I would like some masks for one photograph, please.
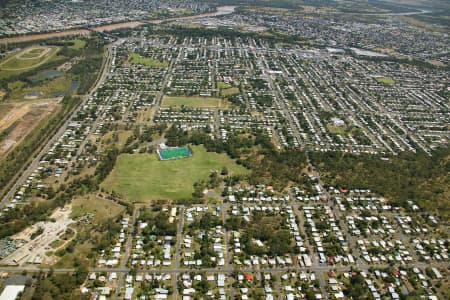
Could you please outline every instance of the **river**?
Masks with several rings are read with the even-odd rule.
[[[233,13],[236,7],[237,6],[219,6],[215,12],[207,13],[200,14],[196,15],[155,20],[142,20],[126,22],[96,26],[89,29],[72,29],[63,31],[37,34],[24,35],[12,37],[2,38],[0,40],[0,44],[14,43],[45,39],[57,37],[61,37],[75,35],[84,35],[88,34],[92,31],[99,31],[97,32],[109,31],[122,28],[134,28],[146,24],[160,24],[160,23],[199,18],[206,17],[211,17],[229,14]]]

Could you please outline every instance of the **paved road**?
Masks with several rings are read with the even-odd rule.
[[[303,267],[297,266],[288,267],[258,268],[236,268],[232,267],[219,269],[215,268],[194,269],[182,268],[165,269],[159,268],[142,269],[137,272],[140,273],[157,273],[172,274],[195,273],[212,273],[231,274],[237,271],[244,273],[278,273],[294,271],[303,271],[326,272],[330,270],[341,271],[348,271],[358,269],[354,266],[332,266],[324,265],[322,266]],[[25,271],[28,272],[37,272],[42,271],[47,272],[51,270],[56,273],[70,273],[75,272],[75,269],[65,268],[57,268],[53,269],[49,268],[41,268],[31,265],[32,266],[18,267],[6,267],[0,266],[0,271],[5,272],[15,272],[20,273]],[[416,267],[421,269],[429,267],[444,268],[450,268],[450,262],[420,263],[404,264],[398,266],[408,268],[412,268]],[[94,268],[89,268],[89,272],[97,272],[95,273],[106,272],[127,273],[131,270],[125,267],[123,268]],[[392,267],[388,264],[380,264],[376,265],[361,265],[360,270],[367,271],[371,268],[382,269]]]
[[[98,126],[102,121],[102,113],[99,113],[97,118],[92,124],[89,132],[79,146],[75,156],[69,163],[66,169],[60,178],[58,182],[65,182],[65,180],[73,166],[76,161],[76,159],[80,156],[84,149],[92,133],[94,133]],[[111,70],[111,64],[113,56],[112,52],[111,52],[114,45],[120,42],[119,40],[107,46],[106,56],[106,60],[104,60],[103,70],[101,74],[94,87],[86,97],[86,101],[92,96],[105,81],[107,77]],[[103,105],[103,110],[102,112],[106,109],[108,102]]]
[[[180,207],[179,210],[179,216],[176,239],[177,238],[176,242],[175,257],[175,269],[179,269],[180,267],[180,261],[181,243],[183,236],[183,229],[184,211],[184,207]],[[173,279],[173,300],[177,300],[178,290],[178,280],[176,272]]]
[[[11,200],[16,192],[24,183],[27,179],[36,169],[39,165],[39,163],[44,155],[48,153],[49,150],[52,146],[63,134],[66,130],[70,122],[77,114],[83,106],[88,100],[91,95],[103,84],[105,80],[110,68],[112,55],[110,53],[112,45],[106,46],[106,57],[103,61],[102,65],[102,69],[100,73],[96,83],[89,94],[81,97],[84,98],[73,111],[67,116],[65,121],[57,131],[48,141],[42,148],[37,155],[28,166],[22,173],[19,178],[13,180],[10,182],[14,182],[0,202],[0,208],[6,206],[9,200]]]
[[[324,183],[315,167],[310,161],[308,149],[296,126],[289,108],[284,101],[284,99],[279,86],[272,78],[269,71],[268,63],[265,59],[265,56],[259,56],[259,62],[260,66],[266,76],[269,85],[274,93],[276,103],[281,108],[286,119],[292,131],[293,136],[297,139],[305,151],[307,158],[307,164],[311,169],[313,174],[318,180],[319,185],[323,191],[322,198],[332,209],[336,220],[345,235],[349,248],[354,249],[352,254],[355,258],[356,265],[353,266],[354,268],[366,271],[371,267],[382,268],[388,268],[390,265],[369,265],[364,263],[361,259],[359,251],[356,244],[355,238],[350,235],[347,226],[342,218],[337,206],[332,202],[332,198],[324,187]],[[326,283],[323,277],[323,273],[331,269],[339,271],[348,271],[352,267],[320,265],[313,254],[313,266],[310,270],[316,271],[318,279],[320,283],[321,292],[328,300],[329,296],[326,290]],[[433,266],[433,264],[415,263],[416,264],[402,265],[423,268]],[[449,264],[436,263],[437,268],[438,267],[448,266]],[[302,217],[298,210],[298,206],[296,210],[294,201],[293,205],[296,212],[300,217]],[[258,51],[254,51],[255,56],[258,57]],[[311,250],[311,245],[309,245],[309,249]],[[278,270],[276,269],[268,269],[271,270]],[[314,251],[309,253],[316,253]]]
[[[205,17],[211,17],[229,14],[234,12],[236,6],[219,6],[215,12],[201,14],[189,16],[155,20],[139,20],[128,22],[124,22],[106,25],[95,26],[88,29],[75,29],[67,30],[60,32],[54,32],[39,34],[22,35],[13,37],[4,38],[0,38],[0,44],[16,43],[57,37],[61,37],[77,35],[86,35],[93,31],[101,32],[114,30],[121,28],[132,28],[143,25],[148,24],[157,24],[167,22],[172,22],[176,21],[200,18]]]
[[[279,85],[274,82],[270,74],[271,69],[267,66],[269,66],[265,56],[260,56],[263,65],[266,66],[264,70],[264,74],[265,74],[269,84],[271,90],[274,91],[275,96],[275,100],[279,106],[283,111],[285,117],[289,124],[289,126],[292,130],[292,133],[299,143],[301,143],[303,139],[298,131],[294,121],[291,114],[290,109],[286,104],[282,95]],[[258,55],[256,51],[255,55]]]
[[[304,243],[308,250],[312,263],[313,264],[312,269],[317,269],[323,267],[325,267],[320,265],[316,255],[315,256],[316,253],[313,246],[311,245],[310,240],[307,236],[308,236],[305,230],[304,231],[305,226],[305,222],[303,214],[300,210],[297,202],[293,201],[292,203],[292,207],[294,212],[299,219],[300,220],[299,224],[300,230],[305,237]],[[325,290],[326,284],[325,279],[324,279],[322,270],[321,272],[317,272],[318,279],[320,283],[320,288],[322,295],[327,295],[326,288]],[[291,199],[295,199],[296,198],[291,195]],[[330,266],[325,266],[328,267]]]
[[[154,102],[154,106],[155,110],[159,110],[158,109],[161,105],[161,104],[164,94],[165,87],[166,87],[171,76],[172,71],[175,63],[180,60],[181,60],[182,54],[185,52],[182,50],[180,51],[179,52],[178,57],[175,59],[171,59],[163,78],[160,91],[156,94]],[[153,123],[153,118],[152,121]]]
[[[132,248],[132,244],[133,238],[136,234],[135,229],[136,229],[135,222],[136,224],[136,220],[139,216],[140,208],[139,206],[135,208],[133,215],[128,225],[130,228],[128,232],[127,239],[125,246],[125,251],[124,255],[121,260],[120,267],[117,269],[122,270],[129,270],[126,266],[129,259]],[[125,272],[119,272],[118,281],[118,286],[116,290],[115,299],[119,299],[119,296],[124,283]]]
[[[231,236],[229,236],[229,232],[225,229],[225,225],[223,228],[224,232],[225,256],[225,268],[229,269],[232,268],[232,256],[230,255],[229,242],[229,238],[231,238]],[[221,210],[221,217],[224,225],[226,221],[226,213],[228,210],[229,204],[227,203],[223,203],[222,201]],[[232,287],[230,290],[230,299],[233,300],[235,299],[234,290]]]
[[[91,90],[89,94],[84,96],[81,102],[67,118],[56,133],[50,139],[41,150],[35,158],[18,179],[10,180],[15,183],[10,187],[6,187],[7,192],[0,202],[0,208],[6,205],[8,200],[12,198],[18,189],[38,166],[41,159],[49,150],[54,143],[62,136],[71,120],[78,112],[88,100],[91,95],[95,93],[98,88],[103,84],[109,73],[111,66],[112,55],[111,50],[114,44],[110,44],[107,48],[106,54],[106,58],[103,62],[102,69],[95,85]],[[216,16],[231,13],[234,11],[234,6],[231,10],[223,9],[226,7],[219,7],[217,12],[186,17],[175,18],[167,20],[155,20],[151,22],[174,21],[184,19],[191,19],[209,16]],[[164,95],[163,90],[170,76],[174,61],[172,59],[164,78],[161,91],[157,94],[155,102],[156,107],[160,106],[163,95]],[[79,148],[78,153],[81,153],[88,139],[85,139]],[[98,124],[98,118],[94,126],[92,126],[91,131],[95,129],[95,125]],[[42,38],[37,35],[35,35],[37,39]],[[32,41],[32,36],[28,36]],[[4,39],[0,39],[1,44]],[[179,59],[182,53],[180,52]],[[116,43],[121,41],[119,39]],[[70,34],[73,34],[72,30]]]
[[[321,284],[321,291],[323,295],[327,295],[325,288],[326,283],[323,277],[323,273],[331,269],[338,271],[348,271],[353,267],[349,266],[331,266],[319,264],[314,255],[311,255],[314,263],[312,267],[305,267],[295,266],[282,268],[278,267],[270,268],[261,267],[241,268],[237,269],[230,264],[230,259],[228,251],[228,238],[226,235],[224,240],[227,248],[226,255],[226,264],[224,268],[218,269],[214,268],[206,269],[192,269],[180,267],[180,253],[183,223],[183,208],[181,208],[177,234],[177,241],[175,253],[175,267],[171,269],[152,268],[138,271],[141,273],[161,273],[174,274],[173,282],[175,294],[177,290],[177,275],[184,273],[202,273],[206,272],[217,273],[231,274],[238,270],[245,273],[278,273],[292,271],[315,271]],[[119,296],[124,284],[124,276],[131,270],[127,266],[127,262],[131,252],[133,232],[130,229],[125,247],[125,253],[119,268],[91,268],[90,272],[114,272],[119,273],[118,287],[116,291],[116,300]],[[312,172],[319,180],[319,184],[322,188],[327,202],[333,209],[336,219],[339,220],[341,229],[345,232],[350,246],[354,248],[355,244],[351,237],[348,234],[347,228],[340,218],[340,213],[332,202],[330,196],[323,187],[323,183],[318,173],[308,160],[308,164],[311,166]],[[276,99],[282,107],[294,133],[298,140],[302,141],[299,133],[290,116],[289,109],[283,102],[281,94],[278,89],[279,87],[269,77],[269,82],[275,92]],[[82,103],[84,103],[97,89],[104,81],[109,71],[111,60],[111,46],[109,46],[106,59],[99,79],[90,94],[86,96]],[[47,271],[51,269],[41,269],[35,266],[30,266],[26,267],[0,267],[0,271],[13,272],[20,272],[25,271],[36,272],[40,270]],[[438,262],[434,263],[424,263],[404,264],[405,267],[417,267],[421,268],[430,267],[449,267],[450,263],[446,262]],[[156,100],[156,106],[160,105],[163,94],[163,90],[166,85],[170,75],[174,60],[173,59],[164,78],[162,88],[158,94]],[[363,263],[357,258],[357,268],[366,271],[371,267],[380,268],[385,268],[390,266],[386,264],[368,265]],[[32,165],[26,170],[30,170],[29,174],[20,178],[24,178],[16,182],[17,187],[26,180],[38,165]],[[64,125],[59,129],[58,134],[51,139],[56,140],[65,130],[70,119],[69,117]],[[303,216],[298,209],[298,205],[294,200],[291,204],[299,218],[303,220]],[[69,273],[74,272],[74,269],[54,269],[54,273]],[[228,204],[222,205],[222,218],[225,219],[225,214]],[[138,212],[136,211],[133,216],[133,219],[130,225],[134,225]],[[305,239],[307,247],[312,250],[309,240]],[[86,139],[79,148],[79,154],[84,147]],[[46,146],[47,150],[54,142],[49,142]],[[40,159],[39,155],[33,162],[38,163]],[[11,196],[15,193],[11,190]],[[180,57],[183,51],[179,52]],[[299,223],[303,225],[303,221]],[[75,111],[71,116],[77,112]]]

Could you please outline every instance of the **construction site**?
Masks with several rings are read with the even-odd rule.
[[[74,222],[69,216],[72,210],[70,205],[57,210],[49,217],[49,221],[39,222],[27,228],[23,231],[11,237],[8,244],[2,246],[15,250],[0,261],[0,265],[15,266],[22,266],[28,264],[51,264],[55,262],[54,252],[65,247],[76,235],[76,230],[68,226]],[[6,251],[9,249],[0,249],[0,253]]]
[[[0,158],[11,150],[18,144],[38,125],[41,120],[49,115],[56,108],[62,97],[56,98],[13,102],[9,102],[0,104],[0,111],[2,116],[0,120]]]

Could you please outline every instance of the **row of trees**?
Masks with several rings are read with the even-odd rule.
[[[83,267],[79,267],[74,273],[69,276],[66,274],[57,274],[50,271],[47,275],[41,274],[42,278],[38,278],[38,283],[36,287],[33,295],[31,299],[33,300],[50,299],[59,299],[63,300],[78,299],[90,299],[90,295],[82,295],[78,288],[84,281],[88,273],[87,268]]]
[[[26,84],[27,87],[39,84],[32,81],[32,77],[45,70],[51,70],[76,57],[82,58],[74,64],[72,69],[66,73],[75,76],[79,84],[78,90],[79,94],[84,94],[94,82],[101,66],[103,55],[103,47],[106,41],[95,35],[90,38],[84,39],[86,46],[81,49],[76,49],[70,48],[75,42],[65,40],[51,39],[40,42],[44,46],[58,46],[60,49],[54,58],[43,64],[29,70],[1,78],[0,81],[0,89],[6,92],[5,99],[8,98],[9,92],[13,91],[8,84],[19,81]],[[14,44],[15,47],[25,48],[36,43],[35,41]]]
[[[57,191],[51,190],[51,192],[47,192],[47,197],[50,201],[35,203],[33,202],[22,207],[11,210],[7,214],[3,214],[0,218],[0,239],[14,234],[37,222],[47,220],[53,210],[58,207],[62,207],[67,203],[75,196],[81,196],[93,192],[98,191],[100,183],[106,178],[114,166],[119,150],[115,148],[111,148],[106,153],[99,163],[99,165],[96,170],[94,176],[89,176],[79,179],[75,179],[68,184],[61,185]],[[127,202],[121,201],[117,195],[113,195],[116,201],[127,208],[127,213],[131,214],[134,210],[134,206]]]
[[[144,222],[148,224],[143,230],[143,234],[146,235],[171,236],[175,236],[177,231],[176,222],[170,223],[169,220],[169,214],[165,212],[161,211],[156,212],[149,209],[142,209],[139,216],[139,221]]]
[[[33,202],[16,209],[10,210],[7,214],[3,214],[0,218],[0,239],[10,236],[23,230],[28,226],[40,221],[46,221],[54,209],[62,207],[71,200],[73,196],[83,195],[90,192],[98,190],[98,184],[94,181],[92,177],[86,177],[81,179],[76,179],[68,185],[62,185],[53,198],[49,201],[36,203]]]
[[[256,255],[260,256],[265,255],[270,255],[270,256],[287,254],[295,251],[293,244],[291,240],[291,235],[288,229],[283,226],[283,219],[279,216],[267,216],[262,212],[255,212],[253,216],[252,221],[247,223],[240,229],[244,231],[241,240],[246,254],[251,255]],[[257,245],[252,241],[255,239],[262,241],[265,246],[261,247]]]
[[[83,59],[73,66],[71,72],[78,80],[78,85],[77,94],[83,94],[87,93],[92,86],[94,84],[99,73],[100,72],[103,59],[104,47],[106,44],[105,40],[98,36],[94,35],[94,36],[87,40],[86,47],[82,50],[81,55]]]
[[[56,131],[68,115],[81,100],[76,97],[66,96],[61,102],[61,106],[48,118],[42,121],[27,137],[24,141],[12,150],[0,163],[0,186],[5,187],[15,175],[19,172],[23,165],[33,154],[36,149],[36,145],[43,145],[48,138]],[[95,36],[86,40],[86,47],[71,55],[78,55],[83,58],[73,66],[69,73],[73,75],[79,82],[78,93],[85,93],[95,81],[101,66],[104,41]],[[0,88],[9,91],[9,83],[16,81],[21,81],[28,85],[34,84],[30,81],[30,77],[37,74],[43,70],[54,68],[70,58],[58,54],[58,59],[42,65],[28,72],[21,73],[17,75],[8,77],[0,80]],[[50,45],[63,43],[61,41],[51,40],[45,43]]]
[[[15,175],[19,173],[24,163],[28,161],[33,155],[36,150],[37,145],[43,145],[48,138],[50,136],[56,132],[56,131],[61,125],[70,111],[79,103],[80,99],[76,97],[65,97],[61,102],[61,106],[48,118],[41,123],[28,135],[26,139],[13,150],[7,154],[7,155],[0,163],[0,187],[6,187],[9,182]]]
[[[251,134],[236,134],[230,133],[226,141],[219,139],[211,139],[208,130],[200,130],[188,132],[181,129],[175,124],[166,132],[165,136],[169,146],[178,146],[185,145],[189,143],[196,145],[203,144],[209,152],[226,153],[232,158],[236,159],[238,164],[241,164],[252,171],[252,175],[247,178],[252,184],[262,184],[273,185],[276,189],[281,190],[288,186],[289,182],[294,182],[300,184],[304,184],[303,170],[307,164],[307,158],[305,152],[297,149],[291,149],[277,150],[268,136],[263,131],[257,130],[252,131]]]
[[[159,35],[172,36],[176,36],[181,43],[186,37],[199,37],[206,38],[221,37],[230,39],[237,38],[250,38],[262,39],[268,42],[275,43],[286,43],[291,44],[306,43],[307,39],[299,35],[292,34],[286,35],[271,31],[270,35],[251,32],[241,32],[237,30],[222,28],[217,29],[205,28],[191,28],[175,25],[164,27],[156,27],[152,25],[146,25],[146,31],[148,36],[155,36]],[[129,37],[134,29],[128,28],[122,28],[110,32],[109,34],[121,37]],[[286,2],[290,2],[290,0],[286,0]],[[270,2],[264,2],[267,4]]]
[[[450,171],[450,146],[436,150],[431,156],[423,152],[414,153],[405,151],[397,156],[384,157],[364,154],[358,155],[334,152],[311,152],[310,157],[312,162],[323,175],[323,179],[330,185],[346,189],[367,188],[390,199],[392,203],[406,207],[407,200],[417,200],[422,207],[432,210],[443,216],[449,216],[449,193],[450,179],[448,175]]]

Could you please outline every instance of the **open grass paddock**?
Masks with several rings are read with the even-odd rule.
[[[137,53],[131,53],[129,59],[130,63],[135,64],[140,64],[148,67],[159,68],[164,68],[168,67],[169,63],[166,61],[162,61],[156,60],[152,58],[144,57],[140,55]]]
[[[188,96],[165,96],[162,101],[161,106],[166,107],[181,107],[181,106],[197,108],[222,108],[226,107],[226,101],[219,98],[212,97]]]
[[[156,153],[148,154],[124,154],[119,156],[114,169],[102,184],[103,188],[120,193],[131,201],[145,202],[153,200],[160,200],[164,199],[175,200],[188,199],[192,197],[193,189],[193,184],[198,181],[207,179],[212,171],[219,171],[225,166],[228,170],[230,174],[247,174],[248,170],[237,164],[225,154],[220,154],[209,152],[202,146],[192,146],[192,156],[187,158],[163,161],[161,161]]]
[[[378,77],[374,79],[379,83],[390,85],[395,83],[395,80],[390,77]]]

